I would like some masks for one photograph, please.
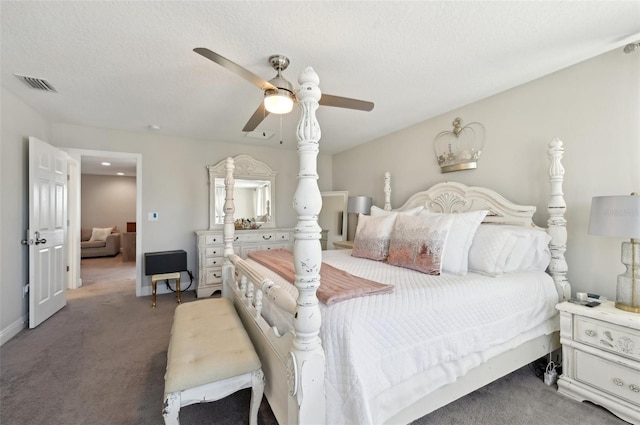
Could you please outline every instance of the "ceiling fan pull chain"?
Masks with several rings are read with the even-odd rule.
[[[283,140],[282,123],[282,115],[280,115],[280,144],[283,144]]]

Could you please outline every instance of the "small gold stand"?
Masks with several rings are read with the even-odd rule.
[[[176,282],[176,297],[177,303],[181,304],[180,291],[180,272],[174,272],[170,273],[158,274],[152,275],[151,282],[152,280],[152,307],[155,308],[156,306],[156,299],[157,281],[162,280],[169,280],[174,279]]]

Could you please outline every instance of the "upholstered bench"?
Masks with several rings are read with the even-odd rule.
[[[250,425],[257,425],[257,415],[264,388],[264,379],[260,361],[238,315],[231,301],[225,298],[208,298],[179,305],[175,311],[167,357],[167,366],[165,376],[164,403],[163,414],[165,425],[179,425],[179,411],[181,407],[196,403],[219,400],[243,388],[252,388],[249,419]]]

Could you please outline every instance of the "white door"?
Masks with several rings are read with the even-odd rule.
[[[66,233],[67,221],[67,154],[35,138],[29,137],[29,228],[27,232],[27,241],[29,248],[29,327],[34,328],[66,305],[67,265]]]

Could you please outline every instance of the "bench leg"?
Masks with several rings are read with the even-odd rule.
[[[250,406],[249,425],[259,425],[257,420],[259,408],[262,400],[264,389],[264,375],[261,369],[259,370],[252,372],[251,378],[252,382],[252,392]]]
[[[177,393],[168,394],[164,402],[162,413],[164,420],[165,425],[179,425],[179,415],[181,400],[181,396]]]
[[[157,283],[156,281],[152,279],[152,307],[155,308],[156,306],[156,297]]]

